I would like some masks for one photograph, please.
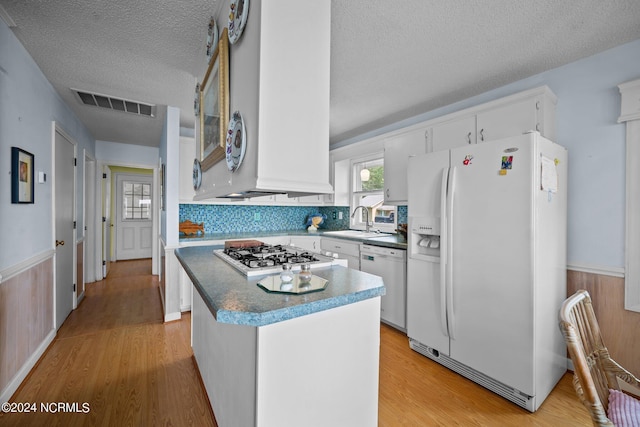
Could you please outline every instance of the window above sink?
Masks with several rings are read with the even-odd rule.
[[[393,233],[397,227],[397,206],[384,205],[384,160],[383,153],[381,152],[352,160],[351,165],[352,186],[350,193],[350,210],[352,214],[356,206],[364,206],[367,210],[362,209],[357,211],[355,216],[350,221],[350,226],[353,230],[348,231],[366,230],[366,222],[368,218],[370,229]]]

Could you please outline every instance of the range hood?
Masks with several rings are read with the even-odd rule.
[[[213,198],[244,198],[285,193],[291,196],[333,193],[329,175],[330,18],[330,2],[300,2],[296,0],[274,0],[267,2],[251,2],[248,20],[240,39],[229,46],[229,93],[230,117],[237,110],[242,116],[246,131],[246,150],[243,161],[234,172],[229,171],[225,158],[204,172],[201,186],[193,200],[205,200]],[[221,3],[216,18],[220,27],[226,26],[229,4]]]

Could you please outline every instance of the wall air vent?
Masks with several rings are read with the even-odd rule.
[[[71,88],[76,97],[82,104],[114,110],[148,117],[155,117],[156,109],[156,105],[147,104],[141,102],[117,98],[106,95],[79,90]]]

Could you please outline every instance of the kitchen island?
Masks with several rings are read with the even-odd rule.
[[[339,266],[311,269],[314,275],[328,280],[327,288],[321,291],[299,295],[268,293],[257,285],[265,276],[248,278],[213,254],[216,245],[178,248],[175,254],[193,283],[192,320],[192,346],[197,364],[219,426],[377,426],[379,347],[380,298],[385,291],[382,279],[376,276]]]

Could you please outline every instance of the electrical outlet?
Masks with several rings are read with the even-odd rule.
[[[333,211],[332,215],[332,219],[335,220],[336,218],[336,211]]]
[[[259,221],[261,220],[261,216],[260,212],[255,212],[254,215],[254,221]]]

